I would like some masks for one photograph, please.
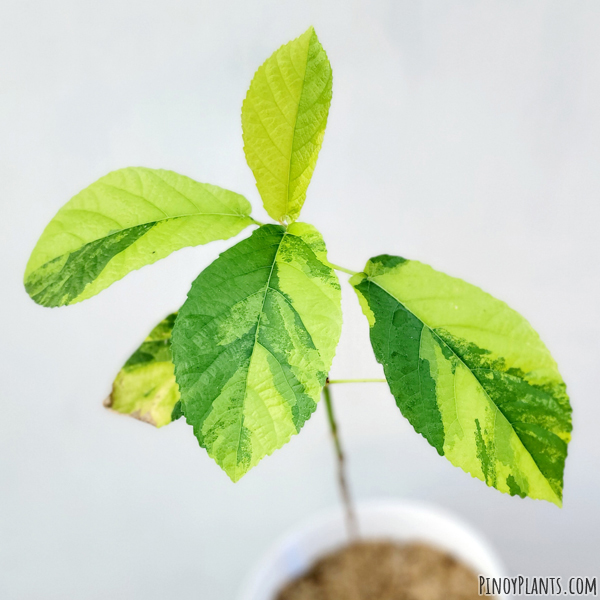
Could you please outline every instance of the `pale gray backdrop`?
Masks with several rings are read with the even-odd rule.
[[[403,420],[383,384],[334,389],[355,492],[359,498],[389,497],[433,501],[467,518],[490,537],[512,572],[530,575],[599,575],[599,373],[600,355],[598,204],[600,197],[600,3],[593,1],[378,1],[330,2],[78,1],[3,0],[0,20],[1,352],[0,485],[0,597],[12,600],[230,599],[249,568],[277,536],[298,521],[337,502],[331,449],[322,406],[296,438],[234,486],[206,455],[182,421],[160,430],[106,411],[101,405],[115,373],[151,327],[183,302],[192,279],[231,242],[185,250],[132,274],[92,300],[66,309],[38,308],[24,293],[20,279],[29,253],[47,221],[72,195],[110,170],[131,165],[166,168],[246,194],[259,219],[266,218],[241,148],[240,105],[255,69],[277,47],[314,24],[334,66],[334,95],[324,144],[302,216],[324,232],[332,261],[360,270],[368,257],[384,251],[418,259],[483,287],[529,317],[558,360],[575,407],[574,434],[565,476],[565,508],[501,495],[447,463]],[[381,373],[369,350],[367,326],[350,289],[344,282],[345,328],[331,374],[336,377],[378,377]]]

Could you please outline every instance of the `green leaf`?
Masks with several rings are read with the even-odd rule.
[[[176,250],[234,236],[254,221],[249,216],[251,208],[247,200],[238,194],[212,185],[199,183],[170,171],[141,168],[126,168],[109,173],[78,194],[62,207],[44,230],[28,262],[24,281],[27,292],[39,304],[51,307],[72,304],[91,297],[134,270],[163,258]]]
[[[528,322],[505,304],[474,286],[436,271],[425,264],[383,254],[370,260],[363,272],[350,279],[370,324],[370,336],[377,360],[382,364],[391,390],[402,413],[439,453],[467,472],[503,492],[550,501],[560,506],[562,502],[563,474],[571,428],[571,409],[564,383],[548,350]]]
[[[175,379],[171,348],[171,333],[178,313],[173,313],[160,322],[128,360],[118,374],[114,382],[111,394],[105,402],[105,406],[120,413],[126,414],[160,428],[179,417],[176,407],[179,402],[179,390]]]
[[[179,419],[184,416],[183,415],[181,401],[182,400],[178,400],[175,404],[172,411],[171,416],[171,421],[174,421]]]
[[[303,35],[280,48],[259,68],[254,77],[242,107],[242,119],[244,146],[247,161],[254,174],[266,210],[273,219],[282,222],[294,222],[299,216],[323,140],[332,93],[332,70],[325,52],[311,26]]]
[[[276,225],[265,225],[224,253],[197,277],[179,314],[173,333],[173,351],[176,378],[180,388],[183,412],[200,443],[235,482],[263,458],[286,443],[298,432],[315,409],[335,352],[342,324],[339,281],[326,260],[326,249],[320,233],[310,225],[295,223],[286,228]]]

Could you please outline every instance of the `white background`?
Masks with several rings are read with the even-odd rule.
[[[339,386],[334,392],[357,498],[393,497],[432,501],[463,516],[487,534],[512,572],[533,575],[598,575],[600,552],[599,258],[598,230],[600,190],[600,3],[592,1],[381,1],[361,2],[43,1],[3,0],[0,21],[0,258],[1,264],[0,597],[12,600],[229,599],[260,555],[283,531],[316,511],[337,503],[332,453],[322,406],[296,438],[234,485],[204,453],[183,421],[160,430],[104,410],[102,402],[118,369],[156,321],[182,304],[192,279],[231,242],[184,250],[119,282],[100,295],[74,307],[49,310],[35,305],[22,290],[22,271],[37,238],[57,209],[79,190],[114,168],[137,165],[166,168],[243,193],[252,201],[257,219],[267,219],[241,148],[240,106],[254,71],[273,50],[314,24],[334,68],[334,95],[324,144],[302,216],[325,234],[331,260],[359,271],[368,257],[387,252],[421,260],[482,287],[526,314],[551,349],[567,382],[574,407],[574,435],[565,475],[565,508],[501,495],[444,461],[403,419],[384,385]],[[343,282],[345,325],[332,377],[382,376],[369,348],[367,327],[350,288]]]

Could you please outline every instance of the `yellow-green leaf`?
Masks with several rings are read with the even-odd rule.
[[[326,54],[312,26],[303,35],[280,48],[259,68],[253,79],[242,107],[242,119],[244,146],[247,161],[254,174],[266,210],[273,219],[282,222],[294,222],[299,216],[323,140],[332,93],[332,70]]]
[[[156,326],[140,346],[131,356],[117,375],[113,384],[112,392],[105,402],[105,406],[120,413],[129,415],[160,428],[173,420],[173,412],[179,400],[179,391],[175,378],[171,350],[171,335],[177,313],[172,313]]]
[[[125,168],[106,175],[75,196],[61,208],[45,229],[33,251],[26,268],[24,281],[27,292],[39,304],[51,307],[73,304],[91,297],[132,271],[165,257],[176,250],[234,236],[253,222],[250,216],[251,206],[243,196],[216,186],[200,183],[171,171],[142,168]]]

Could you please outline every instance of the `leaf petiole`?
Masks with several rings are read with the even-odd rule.
[[[387,380],[384,378],[364,378],[360,379],[332,379],[328,380],[328,384],[349,383],[385,383]]]
[[[333,269],[344,272],[351,275],[356,275],[358,271],[354,271],[340,266],[328,261],[329,264]]]

